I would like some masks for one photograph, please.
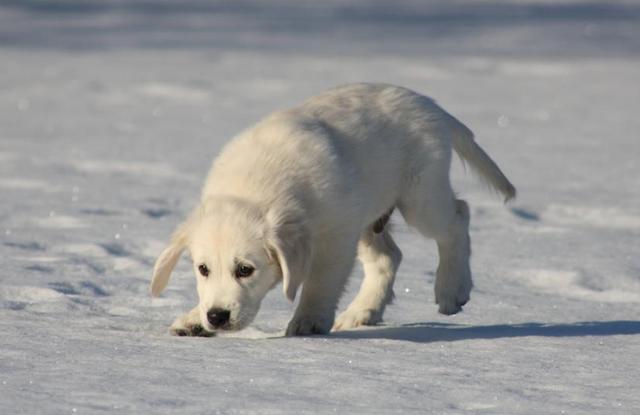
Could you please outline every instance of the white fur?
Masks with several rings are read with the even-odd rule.
[[[298,107],[273,114],[230,141],[214,162],[202,191],[201,201],[184,224],[180,225],[169,246],[157,259],[150,291],[159,296],[183,249],[190,251],[198,281],[199,306],[173,323],[171,330],[174,334],[198,334],[215,330],[207,320],[207,311],[214,307],[230,310],[231,319],[227,329],[241,329],[252,321],[266,292],[282,280],[285,296],[293,301],[301,285],[300,301],[287,330],[288,335],[321,333],[380,322],[385,306],[393,297],[392,287],[402,255],[386,227],[381,233],[374,233],[372,223],[396,206],[408,224],[437,241],[440,258],[435,287],[436,300],[441,314],[457,313],[469,299],[472,283],[469,266],[470,244],[468,235],[469,213],[466,203],[456,199],[450,185],[449,172],[452,147],[492,187],[509,199],[515,196],[515,190],[488,155],[474,142],[472,132],[428,98],[401,87],[377,84],[355,84],[336,88],[310,99]],[[336,306],[357,256],[363,264],[365,275],[360,292],[345,312],[334,321]],[[256,270],[251,277],[239,279],[233,275],[237,261],[251,264]],[[198,274],[198,264],[206,264],[211,271],[207,279]]]

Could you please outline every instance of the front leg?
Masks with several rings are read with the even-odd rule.
[[[355,241],[352,247],[339,252],[339,250],[331,250],[331,254],[325,255],[323,259],[315,261],[308,280],[304,282],[300,300],[294,316],[288,325],[286,332],[287,336],[319,334],[325,334],[329,332],[333,324],[336,308],[352,268],[355,256]]]
[[[199,311],[199,307],[197,306],[190,311],[190,312],[179,317],[173,322],[169,329],[170,334],[176,336],[194,336],[207,337],[214,336],[216,333],[205,331],[201,324]]]

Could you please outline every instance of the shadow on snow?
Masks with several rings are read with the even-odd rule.
[[[493,339],[527,337],[573,337],[596,336],[631,335],[640,334],[640,321],[623,321],[594,321],[556,324],[530,323],[478,326],[432,323],[420,323],[404,325],[397,327],[379,327],[332,333],[330,337],[349,339],[382,339],[397,340],[423,343],[481,339]]]

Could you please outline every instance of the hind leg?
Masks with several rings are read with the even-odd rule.
[[[439,306],[439,312],[447,315],[454,314],[462,310],[462,306],[469,301],[471,290],[473,286],[469,262],[470,254],[470,241],[468,233],[469,221],[469,210],[465,201],[456,199],[450,187],[447,175],[439,180],[437,175],[429,175],[430,183],[421,183],[420,190],[412,192],[410,197],[404,199],[399,207],[407,223],[416,228],[425,236],[435,239],[437,243],[439,255],[439,263],[436,275],[435,292],[436,302]]]
[[[469,302],[472,285],[472,280],[469,261],[471,252],[470,247],[470,239],[468,234],[469,220],[469,211],[467,203],[463,200],[456,200],[455,207],[455,214],[449,226],[446,237],[437,239],[439,258],[439,265],[436,273],[435,294],[436,302],[439,306],[439,312],[446,315],[454,314],[462,310],[462,306]]]
[[[363,234],[358,244],[358,257],[363,266],[365,275],[358,294],[345,311],[339,315],[333,327],[334,331],[343,330],[365,325],[373,325],[381,321],[385,306],[390,303],[393,298],[392,288],[397,270],[402,258],[401,252],[386,229],[376,234],[370,226]]]

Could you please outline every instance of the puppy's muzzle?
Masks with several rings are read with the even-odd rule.
[[[224,327],[229,322],[230,316],[230,311],[219,308],[211,308],[207,313],[207,319],[211,326],[216,329]]]

